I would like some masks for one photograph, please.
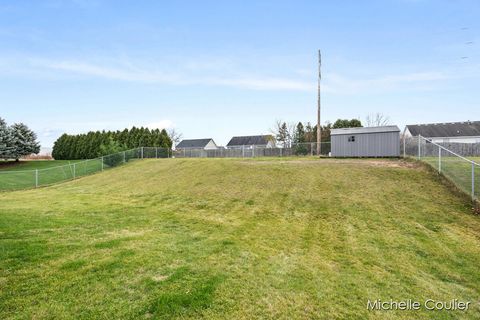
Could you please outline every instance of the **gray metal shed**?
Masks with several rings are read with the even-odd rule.
[[[395,125],[392,126],[368,127],[333,129],[331,131],[331,155],[334,157],[400,157],[400,129]]]

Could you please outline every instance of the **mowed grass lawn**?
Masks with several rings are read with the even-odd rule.
[[[317,160],[307,159],[169,159],[137,161],[115,169],[50,187],[24,191],[0,193],[0,319],[342,319],[479,319],[480,218],[473,214],[468,200],[451,192],[435,174],[421,166],[400,160]],[[473,303],[468,311],[367,311],[367,299],[448,300],[455,298]]]
[[[435,170],[439,170],[448,178],[462,190],[466,193],[470,195],[472,194],[472,168],[473,166],[474,179],[473,177],[474,193],[476,198],[480,200],[480,165],[475,165],[458,157],[450,156],[449,157],[443,156],[439,164],[439,157],[425,157],[421,159],[430,164]],[[480,164],[480,157],[467,157],[478,164]]]
[[[40,169],[45,169],[60,166],[76,163],[83,160],[21,160],[17,162],[15,161],[8,161],[0,160],[0,171],[20,171]]]
[[[16,162],[12,161],[5,162],[0,160],[0,191],[33,188],[38,184],[38,186],[48,185],[95,173],[102,170],[102,164],[101,159],[94,159],[90,160],[45,160],[23,161]],[[37,179],[35,170],[38,170],[38,181]],[[104,167],[109,167],[105,163]]]

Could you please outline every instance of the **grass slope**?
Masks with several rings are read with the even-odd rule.
[[[102,160],[98,158],[87,160],[47,160],[11,162],[0,162],[0,191],[7,191],[32,188],[36,187],[36,182],[40,186],[49,185],[96,173],[102,170]],[[108,164],[104,163],[104,168],[107,169],[109,168]],[[38,182],[37,179],[35,170],[38,170]]]
[[[101,170],[101,162],[97,159],[87,161],[75,160],[71,161],[65,160],[43,160],[33,161],[5,162],[0,165],[0,191],[21,189],[34,188],[36,184],[36,174],[35,170],[38,170],[38,186],[47,185],[67,180],[74,179],[74,163],[75,165],[75,176],[78,177],[94,173]]]
[[[257,318],[288,319],[314,318],[329,319],[475,319],[479,317],[478,294],[480,287],[480,219],[470,213],[468,202],[451,193],[434,175],[421,167],[395,160],[227,159],[165,159],[140,161],[106,172],[46,188],[0,194],[0,319],[131,319],[144,318],[173,319],[248,319]],[[473,301],[475,305],[467,312],[398,311],[374,312],[365,310],[367,299],[447,299],[455,298]]]
[[[437,171],[440,169],[443,175],[450,179],[455,185],[466,193],[472,196],[472,169],[474,174],[473,182],[474,188],[473,192],[476,198],[480,201],[480,166],[476,165],[472,166],[471,163],[460,158],[451,156],[451,157],[442,156],[440,164],[438,157],[423,157],[422,160],[428,163]],[[480,164],[480,157],[469,157],[470,160],[474,161],[478,164]]]

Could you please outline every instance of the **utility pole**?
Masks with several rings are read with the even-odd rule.
[[[319,49],[318,54],[319,61],[318,59],[319,64],[318,75],[318,99],[317,104],[318,102],[317,119],[317,155],[320,156],[321,152],[321,97],[320,93],[321,93],[320,88],[321,74],[321,52]]]

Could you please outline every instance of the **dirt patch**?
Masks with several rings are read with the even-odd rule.
[[[245,160],[240,162],[251,165],[260,165],[283,164],[296,164],[308,166],[309,165],[336,164],[348,164],[368,166],[400,168],[400,167],[407,168],[419,168],[418,164],[412,161],[408,161],[403,159],[351,159],[329,158],[324,158],[320,159],[309,159],[287,160],[262,160],[258,161],[252,160]]]
[[[14,167],[21,167],[24,163],[20,162],[22,161],[17,162],[13,161],[4,161],[0,160],[0,170],[9,168]]]
[[[152,280],[156,282],[160,282],[164,281],[169,278],[169,276],[163,275],[156,275],[152,277]]]

